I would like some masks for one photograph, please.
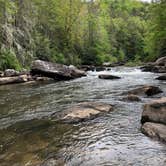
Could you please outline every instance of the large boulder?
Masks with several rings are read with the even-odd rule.
[[[163,92],[162,91],[159,87],[154,86],[150,86],[146,85],[144,86],[142,86],[140,87],[127,92],[128,95],[134,94],[135,95],[150,96],[155,95]]]
[[[53,78],[55,80],[68,80],[81,77],[84,76],[86,76],[85,72],[78,69],[72,66],[68,66],[60,64],[53,63],[39,60],[37,60],[33,62],[31,70],[31,74],[33,75],[37,75]]]
[[[158,80],[166,80],[166,74],[162,75],[156,78]]]
[[[155,100],[149,103],[144,105],[144,109],[143,110],[141,122],[143,123],[148,122],[152,122],[166,124],[166,97],[162,97],[164,98],[161,98],[157,100]]]
[[[92,102],[83,102],[64,111],[64,113],[60,115],[60,117],[61,121],[69,123],[76,123],[84,121],[91,119],[93,119],[98,116],[102,114],[107,113],[111,111],[113,111],[113,107],[109,104],[104,103]]]
[[[161,124],[157,123],[146,122],[145,125],[144,123],[141,129],[142,133],[143,133],[148,136],[155,139],[166,142],[166,125]]]
[[[108,74],[102,74],[98,76],[100,79],[112,79],[110,80],[117,79],[121,79],[121,77],[116,76]]]
[[[141,68],[142,71],[147,72],[162,73],[166,73],[166,56],[165,56],[161,58],[160,58],[155,62],[154,63],[150,63],[142,67]]]
[[[155,63],[155,65],[160,66],[166,66],[166,56],[159,58]]]

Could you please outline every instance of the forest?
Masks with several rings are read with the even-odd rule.
[[[152,3],[144,2],[137,0],[0,0],[0,69],[3,70],[10,68],[20,70],[23,68],[28,68],[33,60],[38,59],[65,64],[69,65],[72,64],[77,66],[85,64],[88,65],[100,65],[104,62],[119,62],[139,64],[143,62],[153,61],[158,58],[164,56],[166,53],[166,11],[165,13],[166,4],[166,0],[154,0]]]
[[[0,0],[0,166],[166,166],[166,0]]]

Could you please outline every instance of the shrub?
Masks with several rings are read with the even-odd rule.
[[[0,53],[0,70],[10,69],[21,70],[21,66],[17,58],[16,57],[16,56],[12,51],[4,49],[5,50],[1,50]]]

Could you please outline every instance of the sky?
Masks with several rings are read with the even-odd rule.
[[[151,2],[151,0],[140,0],[146,2]]]

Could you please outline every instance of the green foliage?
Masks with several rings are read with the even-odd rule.
[[[125,54],[123,50],[121,49],[120,48],[118,55],[118,61],[120,61],[120,62],[125,60]]]
[[[69,65],[71,64],[78,65],[83,64],[100,65],[104,62],[110,62],[127,61],[137,63],[146,60],[151,60],[156,58],[165,54],[166,38],[165,39],[166,33],[165,27],[166,27],[165,1],[161,0],[152,4],[144,3],[137,0],[92,0],[88,1],[76,0],[32,0],[16,1],[0,0],[0,49],[5,48],[8,50],[13,50],[15,59],[20,62],[22,66],[28,66],[33,59],[40,59]],[[4,58],[1,54],[0,60],[2,65],[2,58],[5,65]],[[8,55],[7,57],[12,57]]]
[[[161,56],[166,55],[166,11],[165,13],[166,5],[166,1],[164,0],[158,0],[151,5],[150,10],[150,18],[148,24],[148,32],[145,39],[146,46],[145,47],[145,51],[147,52],[148,56],[146,57],[146,61],[152,61]]]
[[[86,51],[85,49],[83,54],[82,57],[82,62],[83,64],[92,65],[101,65],[103,63],[103,59],[101,55],[100,54],[100,50],[96,47],[89,47],[91,48],[87,48]]]
[[[18,61],[15,54],[11,51],[9,50],[1,50],[0,55],[0,70],[10,69],[21,70],[21,66]]]
[[[51,54],[50,45],[50,41],[49,39],[45,37],[40,34],[39,34],[35,36],[35,55],[37,59],[39,59],[49,61],[50,59]]]

